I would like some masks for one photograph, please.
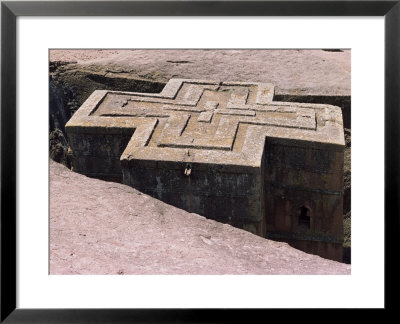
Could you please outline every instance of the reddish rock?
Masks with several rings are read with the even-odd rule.
[[[150,197],[130,187],[121,184],[94,179],[75,173],[58,163],[50,161],[50,274],[57,274],[350,274],[350,266],[299,251],[284,243],[268,240],[239,229],[181,210]]]
[[[100,71],[102,66],[106,68],[105,72],[107,77],[128,75],[132,78],[161,82],[168,82],[171,78],[198,79],[208,79],[230,81],[270,82],[277,86],[275,94],[310,95],[350,95],[351,79],[350,50],[344,50],[335,52],[319,50],[300,49],[286,50],[184,50],[180,49],[170,50],[63,50],[50,50],[50,62],[56,62],[61,61],[75,63],[78,70],[86,67]]]

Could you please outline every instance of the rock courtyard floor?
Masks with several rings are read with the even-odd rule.
[[[61,164],[50,161],[50,274],[236,274],[350,274],[351,266],[299,251],[286,244],[261,238],[248,232],[173,207],[141,193],[134,189],[121,184],[94,179],[72,172]]]

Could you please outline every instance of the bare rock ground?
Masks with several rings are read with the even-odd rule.
[[[61,164],[50,160],[50,274],[57,274],[350,274],[350,265],[329,260],[297,250],[284,243],[267,240],[242,230],[176,208],[159,201],[125,185],[93,179],[73,172]]]
[[[74,63],[81,68],[85,66],[97,69],[102,66],[107,67],[105,74],[109,77],[125,74],[132,78],[166,83],[171,78],[205,79],[231,81],[270,82],[276,85],[276,94],[295,95],[325,95],[346,96],[350,95],[351,83],[350,50],[330,51],[301,49],[291,50],[250,50],[246,49],[234,50],[198,50],[194,49],[188,50],[177,49],[173,50],[50,50],[50,62],[60,61]]]

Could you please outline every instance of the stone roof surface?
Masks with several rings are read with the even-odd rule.
[[[247,165],[260,167],[264,147],[265,137],[270,137],[306,141],[308,146],[323,144],[336,145],[343,150],[344,144],[343,125],[341,108],[329,105],[273,102],[274,88],[273,84],[171,79],[160,94],[152,94],[106,91],[95,91],[76,113],[66,125],[68,132],[83,132],[88,129],[103,133],[121,129],[136,130],[126,149],[122,155],[121,160],[140,160],[199,162],[208,163],[222,163],[226,165]],[[157,129],[163,130],[157,133]]]

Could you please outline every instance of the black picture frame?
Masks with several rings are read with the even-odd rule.
[[[116,322],[120,323],[137,322],[234,322],[243,315],[250,319],[265,316],[262,310],[205,310],[104,309],[16,309],[16,303],[16,168],[16,20],[18,16],[384,16],[385,22],[385,214],[385,309],[394,309],[396,298],[391,299],[393,291],[398,285],[398,276],[394,274],[393,264],[396,254],[396,238],[399,234],[399,197],[399,144],[400,64],[400,0],[394,1],[127,1],[64,1],[1,1],[1,8],[1,315],[0,320],[9,323],[79,323],[98,322],[105,323]]]

